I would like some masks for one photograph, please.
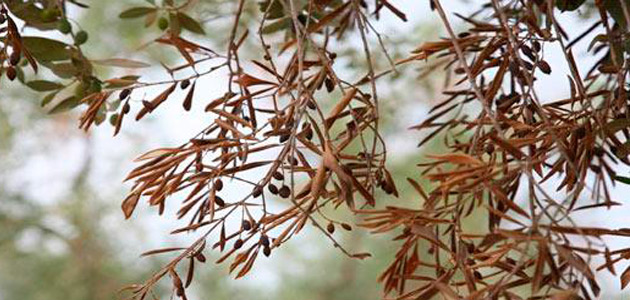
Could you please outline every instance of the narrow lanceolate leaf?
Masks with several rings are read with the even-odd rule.
[[[183,107],[186,111],[190,111],[192,104],[194,94],[196,83],[195,81],[190,89],[184,101],[183,102]]]
[[[37,60],[41,62],[46,62],[67,60],[71,58],[71,51],[69,51],[69,45],[65,43],[56,40],[40,37],[22,37],[22,41],[25,47],[29,50],[31,55]]]
[[[236,277],[237,279],[242,277],[246,275],[252,268],[258,254],[258,250],[251,255],[243,267],[239,272]]]
[[[121,113],[117,115],[114,126],[115,127],[113,136],[114,135],[115,137],[120,131],[124,117],[127,114]]]
[[[243,74],[233,81],[244,87],[247,87],[259,85],[275,85],[275,83],[258,78],[247,74]]]
[[[366,252],[367,253],[357,253],[352,255],[353,258],[361,259],[362,260],[373,256],[371,254]]]
[[[168,253],[169,252],[185,250],[187,248],[179,247],[171,247],[169,248],[165,248],[157,249],[145,252],[141,254],[142,257],[147,256],[164,253]]]
[[[177,148],[158,148],[160,149],[155,149],[148,152],[134,159],[136,162],[145,160],[152,159],[163,156],[168,155],[179,152],[181,150]]]
[[[427,157],[441,161],[447,162],[458,165],[475,165],[480,166],[484,164],[484,163],[476,158],[464,153],[450,153],[452,154],[432,155],[427,155]]]
[[[319,22],[311,24],[308,28],[308,32],[314,32],[318,31],[325,26],[329,24],[335,19],[339,16],[350,6],[351,2],[346,2],[338,7],[333,11],[329,13],[320,19]]]
[[[106,80],[105,79],[106,87],[109,88],[120,88],[129,86],[136,83],[140,77],[141,76],[131,75],[129,76],[125,76],[118,78],[114,78]]]
[[[621,279],[621,288],[624,289],[630,282],[630,266],[628,266],[624,271],[621,276],[620,281]]]
[[[205,32],[201,24],[196,20],[184,13],[178,11],[177,16],[180,25],[185,29],[194,33],[201,34],[205,34]]]
[[[313,201],[316,201],[319,197],[326,184],[325,180],[326,178],[326,167],[322,157],[322,161],[319,166],[313,179],[312,179],[310,191],[311,196],[313,199]]]
[[[119,17],[124,19],[131,18],[136,18],[144,16],[148,14],[156,11],[157,9],[153,7],[135,7],[126,10],[119,14]]]
[[[55,114],[63,112],[68,111],[76,107],[80,104],[78,99],[73,96],[69,96],[71,97],[66,98],[53,107],[48,113],[51,114]]]
[[[594,275],[592,271],[588,265],[578,254],[574,253],[566,247],[561,245],[556,245],[556,249],[559,255],[562,260],[566,261],[569,265],[579,271],[589,279],[594,280]]]
[[[33,80],[35,81],[30,81],[26,83],[27,86],[33,90],[42,92],[45,91],[51,91],[60,89],[64,87],[62,84],[55,82],[43,80]]]
[[[140,197],[140,193],[132,193],[124,200],[121,207],[122,209],[126,219],[130,218],[138,202]]]
[[[184,286],[185,288],[189,287],[192,282],[192,281],[194,274],[194,263],[195,259],[194,257],[190,257],[189,259],[189,263],[188,268],[186,280]]]
[[[538,251],[536,259],[536,263],[534,272],[532,280],[532,293],[535,294],[539,291],[542,286],[542,282],[544,274],[543,274],[548,255],[549,255],[547,246],[545,242],[538,242]]]
[[[129,59],[119,58],[110,58],[112,59],[92,60],[90,62],[100,65],[116,67],[136,69],[137,68],[144,68],[149,67],[152,65],[146,63]]]
[[[615,180],[622,183],[626,184],[630,184],[630,179],[629,177],[619,176],[615,176]]]
[[[178,84],[172,84],[169,88],[164,91],[159,95],[151,101],[150,101],[148,106],[145,105],[136,116],[136,120],[140,120],[141,119],[147,114],[151,112],[155,109],[162,103],[166,100],[175,89],[177,85]]]
[[[326,121],[326,127],[330,127],[335,121],[341,113],[350,103],[356,94],[358,90],[357,88],[352,88],[346,92],[343,97],[335,106],[328,115]]]
[[[56,96],[58,92],[59,91],[55,91],[55,92],[50,93],[45,96],[42,100],[40,104],[41,107],[43,107],[50,103],[52,101],[53,101]]]

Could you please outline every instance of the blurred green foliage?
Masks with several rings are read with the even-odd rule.
[[[138,259],[139,253],[126,251],[120,235],[138,237],[151,228],[134,228],[131,224],[120,226],[109,226],[110,216],[122,217],[118,207],[122,193],[108,193],[105,198],[87,179],[94,176],[94,163],[90,158],[94,151],[90,137],[81,134],[74,126],[75,116],[47,116],[36,94],[19,87],[0,89],[0,99],[16,99],[16,101],[0,101],[0,162],[4,167],[0,172],[0,239],[0,299],[15,300],[61,299],[65,300],[114,299],[121,297],[116,293],[127,284],[141,282],[160,266],[161,259]],[[371,235],[357,228],[351,233],[338,233],[341,243],[351,251],[372,253],[373,258],[361,261],[348,259],[317,231],[310,228],[298,240],[287,244],[244,280],[233,281],[225,267],[209,263],[199,269],[193,288],[198,299],[327,299],[332,300],[381,299],[381,288],[375,281],[395,253],[397,244],[390,242],[391,235]],[[155,27],[147,29],[119,21],[119,13],[138,1],[127,0],[123,1],[88,1],[91,9],[75,13],[81,27],[70,21],[72,28],[90,33],[82,49],[92,57],[104,58],[126,53],[132,53],[169,22],[160,19]],[[74,173],[70,176],[72,181],[61,197],[43,199],[20,187],[25,185],[17,175],[24,172],[49,173],[49,169],[34,169],[28,165],[31,157],[60,150],[50,146],[54,140],[77,139],[84,144],[83,161],[70,161],[81,166],[68,166]],[[397,182],[402,182],[417,171],[414,163],[419,161],[421,154],[417,151],[412,155],[404,154],[391,158],[391,168]],[[433,83],[417,86],[416,79],[404,82],[404,93],[396,87],[384,92],[382,98],[397,98],[396,105],[416,105],[402,102],[424,92]],[[397,124],[393,114],[397,107],[388,104],[387,112],[383,117],[384,132],[392,137],[408,124]],[[408,185],[400,184],[400,205],[407,201],[411,207],[417,199]],[[149,51],[154,59],[169,59],[169,55]],[[350,220],[353,216],[339,212],[336,218]],[[348,69],[364,61],[348,61]],[[217,1],[204,1],[208,10]],[[24,137],[39,137],[30,142],[24,142]],[[163,289],[157,291],[168,295],[169,291]],[[220,29],[223,23],[219,22],[215,25]],[[209,35],[210,43],[216,37]],[[255,6],[249,13],[255,13]],[[220,9],[228,9],[223,4]]]

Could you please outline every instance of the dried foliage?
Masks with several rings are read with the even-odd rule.
[[[616,275],[615,266],[630,257],[630,249],[608,249],[601,236],[628,237],[630,229],[579,227],[574,220],[575,213],[621,205],[608,195],[616,181],[630,184],[630,179],[616,175],[615,167],[629,164],[630,144],[626,54],[630,2],[612,0],[600,1],[489,0],[472,16],[455,15],[467,24],[466,30],[456,33],[439,0],[426,1],[440,18],[448,36],[438,41],[424,43],[403,60],[389,60],[390,68],[377,71],[373,63],[376,51],[388,58],[387,48],[371,23],[381,14],[392,14],[405,22],[408,16],[388,1],[268,0],[260,2],[236,0],[226,4],[233,9],[233,24],[223,50],[210,49],[185,35],[206,33],[202,24],[187,14],[195,9],[196,1],[169,2],[131,8],[119,14],[123,19],[144,18],[146,26],[157,26],[163,31],[152,43],[178,50],[182,65],[164,67],[171,80],[144,83],[135,75],[100,80],[93,71],[92,63],[128,68],[147,67],[144,63],[127,59],[89,60],[78,47],[86,41],[88,33],[73,31],[64,13],[66,4],[85,5],[72,1],[5,1],[2,8],[2,69],[8,79],[17,77],[22,56],[35,72],[40,64],[72,82],[66,84],[41,80],[25,81],[32,89],[49,92],[41,104],[46,105],[72,85],[76,93],[56,103],[53,113],[84,105],[79,126],[85,130],[109,117],[116,135],[133,109],[137,122],[169,101],[181,101],[184,110],[201,105],[213,120],[182,146],[151,150],[135,159],[140,164],[126,176],[134,185],[121,206],[126,218],[131,217],[139,204],[155,207],[161,215],[169,202],[180,207],[175,216],[187,223],[172,234],[196,234],[199,238],[190,246],[152,250],[144,254],[178,253],[174,259],[146,282],[128,287],[133,299],[145,299],[159,280],[169,277],[175,294],[184,299],[194,274],[194,265],[206,262],[205,252],[215,249],[223,254],[217,262],[230,261],[230,268],[239,278],[247,274],[261,254],[267,256],[311,223],[348,257],[363,259],[370,254],[348,252],[334,239],[335,227],[352,230],[351,225],[330,219],[321,208],[340,207],[365,217],[361,226],[378,233],[402,230],[394,240],[401,245],[393,261],[380,277],[386,294],[400,299],[429,299],[438,294],[447,299],[523,299],[522,286],[529,288],[529,299],[592,299],[600,294],[596,273],[604,269]],[[419,145],[441,138],[448,153],[428,155],[419,175],[436,183],[431,191],[425,191],[416,179],[407,179],[423,201],[417,209],[394,207],[375,209],[377,188],[398,197],[397,187],[385,166],[387,152],[379,130],[379,100],[376,82],[402,65],[423,64],[426,59],[447,70],[449,83],[443,93],[446,99],[432,109],[428,118],[411,129],[428,133]],[[542,99],[534,84],[557,68],[545,60],[545,50],[553,46],[560,50],[570,71],[566,79],[571,95],[565,99]],[[364,77],[354,81],[337,71],[335,45],[349,35],[360,38],[366,66]],[[571,40],[555,16],[580,9],[593,11],[589,30]],[[209,100],[195,99],[198,78],[226,71],[224,96]],[[72,34],[74,45],[39,37],[22,37],[12,18],[22,18],[26,26]],[[579,43],[591,43],[589,55],[600,58],[587,74],[580,74],[572,47]],[[255,40],[260,58],[241,60],[242,47],[246,40]],[[247,7],[258,5],[254,29],[242,20]],[[464,225],[473,216],[482,215],[487,223],[482,231]],[[151,87],[161,90],[144,101],[130,101]],[[623,289],[630,281],[630,267],[619,273]],[[245,197],[236,200],[229,191],[248,190]],[[284,199],[281,206],[268,202],[274,196]],[[378,40],[377,49],[368,40]]]
[[[429,162],[420,164],[424,176],[437,184],[436,188],[427,193],[414,180],[408,179],[424,200],[423,207],[417,210],[394,208],[365,212],[372,215],[364,225],[378,233],[402,226],[404,232],[395,239],[404,241],[395,260],[380,278],[387,292],[397,291],[402,299],[428,299],[437,294],[449,299],[465,297],[472,299],[523,299],[515,290],[520,286],[530,287],[529,299],[590,299],[599,297],[600,290],[595,273],[604,268],[616,275],[614,265],[628,257],[628,249],[607,249],[601,236],[627,237],[630,231],[626,229],[579,227],[573,217],[581,211],[621,205],[610,198],[609,189],[618,179],[628,183],[626,178],[616,176],[615,165],[627,164],[628,130],[625,45],[627,6],[626,1],[596,1],[594,9],[600,16],[587,31],[569,42],[566,32],[556,18],[558,11],[578,9],[585,1],[554,1],[491,1],[471,17],[456,15],[470,25],[466,31],[455,33],[440,2],[436,0],[430,3],[443,22],[449,38],[421,45],[414,53],[440,57],[456,79],[452,88],[443,92],[447,99],[434,107],[429,118],[412,128],[430,132],[421,145],[445,131],[444,144],[450,150],[448,154],[429,156]],[[545,59],[544,52],[551,44],[559,47],[569,67],[568,84],[572,95],[566,99],[541,99],[534,83],[551,73],[553,68]],[[601,57],[588,73],[581,75],[571,47],[596,30],[606,30],[595,38],[593,52]],[[467,218],[480,211],[487,220],[487,230],[480,232],[471,231],[463,225]],[[433,260],[423,262],[417,255],[426,243]],[[626,286],[630,272],[627,268],[621,275],[622,288]],[[474,118],[464,112],[474,111],[474,106],[482,108]],[[598,267],[593,266],[598,257],[604,264]]]

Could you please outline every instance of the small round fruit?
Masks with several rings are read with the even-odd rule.
[[[248,231],[252,228],[252,226],[251,222],[247,220],[243,220],[242,222],[242,226],[243,230]]]
[[[335,227],[333,223],[331,221],[329,224],[328,222],[327,229],[326,227],[328,233],[333,234],[335,230]]]
[[[102,89],[101,83],[96,80],[92,80],[90,84],[89,91],[91,93],[96,93],[101,91]]]
[[[182,81],[181,81],[180,85],[181,89],[186,89],[190,84],[190,80],[186,79]]]
[[[267,236],[263,234],[262,236],[261,234],[260,240],[260,244],[264,246],[265,247],[269,247],[270,243],[270,241],[268,237],[269,236]]]
[[[88,33],[85,31],[82,30],[78,32],[77,33],[75,36],[75,44],[77,45],[81,45],[88,41]]]
[[[271,184],[269,184],[268,186],[268,190],[271,191],[269,192],[275,195],[278,194],[278,189],[275,185]]]
[[[6,73],[9,80],[12,81],[16,78],[17,74],[17,73],[16,69],[12,66],[9,66],[7,69]]]
[[[234,249],[238,249],[242,247],[244,243],[242,239],[237,239],[234,244]]]
[[[284,175],[280,172],[277,171],[272,174],[272,176],[277,180],[282,180],[284,179]]]
[[[255,198],[259,197],[261,194],[262,196],[263,190],[260,186],[256,186],[253,190],[252,192],[252,196]]]
[[[221,191],[223,187],[223,183],[221,179],[216,179],[214,183],[214,186],[217,191]]]
[[[165,30],[167,29],[169,25],[169,21],[166,18],[162,17],[158,20],[158,28],[161,30]]]
[[[57,28],[61,33],[66,34],[70,33],[72,29],[70,22],[67,19],[63,19],[59,21]]]
[[[122,112],[124,114],[125,114],[129,113],[130,109],[130,105],[129,105],[128,101],[123,105]]]
[[[289,187],[285,185],[283,185],[280,189],[278,193],[282,198],[286,198],[290,197],[291,193],[291,191]]]
[[[17,51],[15,51],[11,53],[10,58],[10,64],[13,66],[17,65],[19,62],[21,57],[21,53]]]
[[[113,113],[115,114],[110,115],[109,121],[112,126],[116,126],[117,121],[119,116],[117,113]]]
[[[214,201],[219,207],[223,207],[225,206],[225,202],[224,201],[221,197],[217,196],[216,195]]]
[[[122,100],[126,99],[129,95],[130,95],[131,91],[130,89],[123,89],[119,94],[119,99]]]

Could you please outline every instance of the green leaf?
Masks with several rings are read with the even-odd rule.
[[[36,1],[18,1],[14,0],[10,1],[6,0],[3,3],[8,6],[11,13],[18,17],[20,19],[25,22],[25,25],[31,27],[36,28],[43,31],[48,30],[52,30],[56,29],[56,22],[48,22],[44,21],[41,17],[44,9],[39,7],[34,3]],[[36,3],[39,5],[40,3]]]
[[[43,80],[36,80],[28,82],[25,84],[30,88],[36,91],[41,91],[39,92],[57,90],[62,88],[65,86],[61,84],[56,82],[55,82]]]
[[[603,2],[604,6],[607,11],[615,21],[619,24],[621,28],[625,28],[626,27],[626,23],[625,16],[623,10],[623,9],[620,4],[620,0],[604,0]],[[630,0],[624,0],[626,4],[630,6]]]
[[[80,104],[79,99],[74,96],[71,96],[61,101],[51,109],[48,113],[51,114],[55,114],[68,111],[76,107]]]
[[[555,3],[557,8],[561,10],[562,11],[573,11],[579,8],[586,0],[556,0]]]
[[[174,35],[178,35],[181,31],[181,26],[179,22],[179,17],[178,19],[177,14],[172,13],[170,14],[169,15],[169,26]]]
[[[283,6],[281,2],[277,0],[265,0],[267,1],[259,2],[259,11],[263,14],[267,12],[266,18],[270,20],[277,19],[284,17],[284,10]]]
[[[127,68],[144,68],[149,67],[152,65],[146,63],[129,59],[117,58],[111,58],[113,59],[93,60],[91,61],[96,64],[116,67]]]
[[[134,7],[120,13],[119,18],[127,19],[130,18],[136,18],[144,16],[148,14],[157,10],[156,8],[150,7]]]
[[[262,33],[265,34],[269,34],[274,33],[287,28],[292,24],[292,21],[290,17],[286,17],[274,22],[267,25],[262,29]]]
[[[202,34],[206,34],[201,24],[196,20],[186,14],[179,12],[178,11],[177,16],[177,17],[181,26],[185,29],[190,31],[194,33]]]
[[[15,68],[16,72],[16,76],[19,82],[22,82],[20,83],[25,84],[25,77],[23,69],[19,66],[16,66]]]
[[[24,45],[37,60],[41,62],[45,62],[67,60],[71,58],[70,54],[69,45],[59,41],[40,37],[23,37],[22,40]]]
[[[72,78],[80,72],[80,70],[78,67],[71,63],[58,63],[56,64],[50,64],[46,65],[53,73],[59,77],[66,79]]]
[[[50,93],[45,96],[40,103],[41,107],[43,107],[50,103],[56,96],[58,92],[59,91],[55,91],[55,92]]]
[[[115,126],[116,126],[117,121],[118,119],[118,115],[119,117],[118,113],[113,113],[115,114],[111,114],[109,120],[110,125]]]
[[[615,176],[615,180],[620,182],[622,183],[629,184],[630,186],[630,179],[629,177],[619,176]]]

